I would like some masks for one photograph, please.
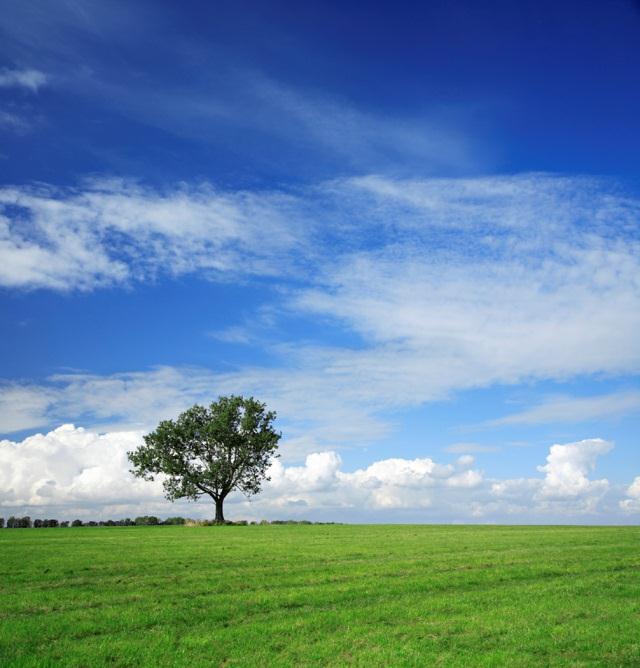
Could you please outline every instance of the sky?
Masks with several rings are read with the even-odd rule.
[[[640,519],[640,3],[628,1],[286,2],[0,1],[0,515],[102,519],[148,514],[211,517],[213,504],[164,501],[161,484],[132,479],[126,456],[158,422],[226,393],[253,395],[277,412],[281,454],[258,497],[230,496],[225,512],[232,519],[303,519],[346,522],[637,523]]]

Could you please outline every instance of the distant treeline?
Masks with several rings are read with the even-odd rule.
[[[78,518],[72,521],[59,521],[55,519],[32,519],[28,516],[18,517],[10,516],[6,522],[6,528],[49,528],[123,526],[157,526],[166,525],[213,526],[219,524],[213,520],[196,520],[180,517],[172,517],[162,520],[155,516],[141,516],[134,519],[128,518],[119,520],[91,521],[84,522]],[[234,522],[228,521],[223,524],[234,526],[277,525],[332,525],[336,522],[313,522],[306,520],[261,520],[260,522],[243,520]],[[5,519],[0,516],[0,529],[5,527]]]
[[[180,517],[172,517],[162,520],[154,516],[143,516],[133,519],[129,518],[117,520],[95,521],[83,521],[79,519],[71,521],[59,521],[56,519],[36,519],[32,520],[30,516],[18,517],[10,516],[6,522],[6,528],[57,528],[78,527],[119,526],[139,526],[162,525],[183,525],[190,521],[186,518]],[[5,528],[5,523],[4,518],[0,517],[0,528]]]

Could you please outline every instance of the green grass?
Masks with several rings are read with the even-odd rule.
[[[459,666],[640,666],[640,527],[598,527],[340,526],[175,527],[15,530],[0,530],[0,666],[303,666],[307,665],[412,666],[450,665]]]

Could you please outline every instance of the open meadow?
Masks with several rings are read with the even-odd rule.
[[[503,665],[640,666],[640,527],[527,527],[376,525],[272,526],[235,527],[130,527],[0,531],[0,666],[249,666],[366,665],[370,666]]]

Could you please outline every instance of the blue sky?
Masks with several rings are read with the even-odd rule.
[[[373,521],[637,522],[640,511],[640,346],[637,335],[640,324],[640,161],[640,5],[630,2],[248,3],[6,2],[0,16],[0,431],[0,512],[97,516],[143,512],[174,513],[156,487],[129,480],[124,452],[159,420],[227,392],[254,394],[279,412],[283,456],[258,500],[231,499],[235,515]],[[210,512],[204,504],[177,509],[193,515]]]

